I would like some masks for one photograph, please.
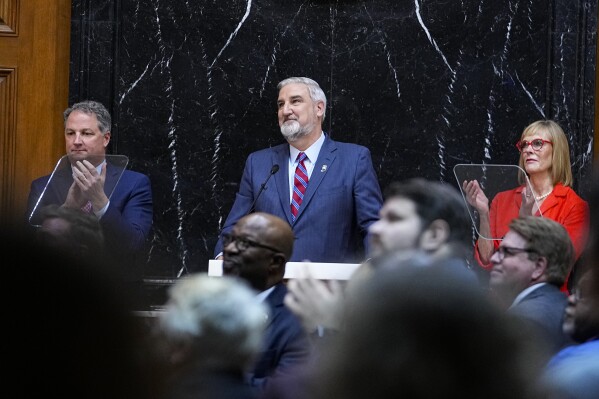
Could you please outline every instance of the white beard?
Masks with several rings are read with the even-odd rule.
[[[296,141],[300,138],[309,134],[314,128],[315,124],[309,124],[302,127],[299,122],[294,120],[295,121],[288,121],[282,125],[280,129],[282,134],[288,142],[292,142]]]

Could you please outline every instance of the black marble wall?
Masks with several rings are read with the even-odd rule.
[[[569,135],[576,187],[584,198],[586,194],[585,179],[591,170],[593,136],[597,0],[546,0],[466,1],[382,0],[363,1],[203,0],[72,0],[70,103],[89,98],[106,103],[114,117],[111,153],[129,155],[131,168],[148,174],[153,182],[155,231],[146,277],[170,279],[195,270],[206,270],[220,228],[233,201],[246,157],[251,151],[282,142],[276,119],[276,83],[289,76],[307,76],[319,81],[330,101],[324,128],[335,139],[369,146],[383,188],[393,180],[419,176],[457,184],[452,169],[456,163],[517,164],[518,154],[514,145],[525,125],[542,118],[556,119]]]

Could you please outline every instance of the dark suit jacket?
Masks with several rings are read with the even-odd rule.
[[[264,302],[270,307],[270,318],[265,332],[264,351],[259,355],[251,373],[247,376],[251,386],[264,388],[269,380],[286,376],[309,358],[311,346],[308,335],[302,327],[298,318],[282,303],[288,290],[283,283],[278,283]]]
[[[232,371],[220,370],[208,371],[200,369],[190,369],[174,377],[174,379],[168,383],[164,397],[166,399],[254,399],[258,397],[257,392],[246,384],[241,371]]]
[[[153,206],[151,186],[149,178],[144,174],[112,166],[108,162],[106,172],[105,191],[110,200],[110,205],[100,220],[104,232],[106,247],[109,253],[123,266],[120,271],[124,281],[141,281],[143,277],[143,258],[153,221]],[[40,197],[44,194],[38,205],[38,209],[47,204],[62,204],[66,200],[67,192],[73,181],[70,170],[64,169],[53,173],[52,182],[44,192],[51,175],[40,177],[32,182],[28,199],[28,206],[27,217],[29,217]]]
[[[236,198],[223,228],[223,233],[229,232],[240,218],[248,214],[262,184],[268,176],[273,165],[279,165],[280,169],[269,181],[255,204],[255,210],[272,214],[288,221],[295,235],[294,251],[289,261],[340,262],[356,263],[363,260],[368,251],[368,227],[379,218],[378,213],[382,205],[382,196],[378,179],[373,166],[369,150],[365,147],[354,144],[336,142],[326,136],[313,171],[296,220],[292,222],[290,207],[289,166],[289,147],[287,143],[252,153],[247,159]],[[215,256],[222,252],[222,243],[220,238],[215,249]]]
[[[564,311],[567,305],[567,296],[557,286],[550,284],[546,284],[531,292],[518,304],[508,309],[508,313],[515,315],[531,323],[539,332],[541,339],[545,339],[551,351],[556,352],[571,342],[568,336],[562,332],[562,328]]]

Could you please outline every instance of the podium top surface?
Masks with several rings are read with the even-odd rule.
[[[306,262],[287,262],[284,277],[286,279],[304,278],[308,274],[315,279],[330,280],[348,280],[360,264],[344,263],[328,263]],[[208,276],[222,276],[222,260],[209,260]]]

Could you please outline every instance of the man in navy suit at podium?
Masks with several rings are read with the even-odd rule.
[[[153,206],[151,186],[148,176],[140,173],[128,170],[107,161],[106,148],[110,141],[111,117],[107,109],[100,103],[93,101],[85,101],[75,104],[64,111],[66,155],[68,159],[68,166],[52,174],[41,177],[32,182],[29,195],[27,216],[31,217],[44,204],[52,203],[67,207],[81,209],[98,217],[105,239],[106,254],[110,262],[106,267],[118,266],[117,271],[130,289],[138,289],[143,279],[143,256],[151,229],[153,220]]]
[[[368,227],[378,219],[378,213],[382,205],[382,195],[369,150],[363,146],[335,141],[321,129],[326,109],[326,96],[316,81],[305,77],[291,77],[278,83],[279,94],[277,102],[279,127],[287,143],[254,152],[247,158],[240,184],[233,206],[225,222],[214,252],[217,259],[222,259],[222,235],[228,233],[239,219],[254,211],[266,212],[278,216],[289,223],[295,236],[294,251],[290,261],[300,261],[354,263],[361,262],[368,254]]]

